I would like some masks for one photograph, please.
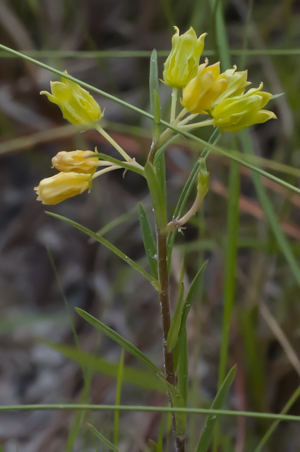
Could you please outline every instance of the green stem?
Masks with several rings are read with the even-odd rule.
[[[93,180],[98,177],[108,172],[118,169],[123,169],[120,166],[116,165],[112,166],[110,166],[106,168],[95,173],[94,174],[92,177],[92,181]]]
[[[207,121],[202,121],[197,123],[185,125],[182,125],[178,124],[178,129],[181,130],[190,130],[198,128],[203,127],[209,126],[214,124],[214,120],[205,120]]]
[[[117,144],[109,134],[98,124],[95,127],[96,130],[113,146],[121,155],[128,163],[131,159],[130,156],[125,152],[121,146]]]
[[[160,145],[167,141],[167,140],[173,131],[173,130],[168,127],[161,135],[160,140]],[[183,108],[172,124],[174,126],[175,126],[179,123],[181,119],[188,111],[186,108]]]
[[[169,281],[167,259],[167,238],[166,234],[162,233],[157,226],[157,240],[158,262],[158,268],[159,280],[161,288],[159,295],[163,332],[163,342],[165,377],[169,384],[175,387],[176,385],[176,378],[174,372],[174,365],[173,350],[169,351],[167,345],[167,340],[170,327],[170,317],[169,294]],[[176,446],[176,452],[185,452],[185,446],[184,439],[178,436],[176,430],[176,423],[175,414],[172,412],[172,423]],[[169,394],[170,405],[171,403],[171,398]]]
[[[178,90],[177,88],[173,88],[172,90],[171,99],[171,106],[170,119],[170,123],[173,124],[175,120],[176,114],[177,99],[178,95]]]

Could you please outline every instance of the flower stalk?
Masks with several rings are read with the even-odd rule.
[[[96,130],[113,146],[127,162],[130,162],[131,161],[131,157],[127,154],[119,144],[115,142],[115,141],[98,123],[95,127]]]

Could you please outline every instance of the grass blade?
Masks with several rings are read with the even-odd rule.
[[[123,260],[129,265],[142,275],[152,284],[154,288],[158,291],[160,290],[160,286],[159,282],[150,275],[139,265],[127,256],[116,247],[109,242],[105,239],[92,231],[76,222],[73,221],[63,216],[50,212],[46,212],[47,214],[59,219],[65,222],[78,229],[92,238],[105,246]]]
[[[258,173],[252,172],[252,177],[258,196],[263,208],[265,213],[269,220],[270,226],[277,240],[279,246],[290,267],[292,272],[299,287],[300,287],[300,271],[296,260],[293,254],[288,241],[285,235],[280,226],[273,207],[267,195],[266,190]],[[240,136],[243,147],[243,149],[246,154],[254,154],[253,148],[250,136],[248,130],[243,130],[240,132]]]
[[[196,452],[207,452],[208,449],[213,437],[214,429],[218,416],[214,415],[207,416],[207,418],[201,434],[199,442],[197,447]],[[226,398],[235,376],[236,370],[235,365],[229,372],[218,392],[212,404],[211,409],[215,410],[221,409],[222,406]]]
[[[147,215],[143,205],[139,202],[139,216],[142,233],[145,250],[150,265],[152,276],[157,280],[158,278],[157,263],[157,250],[155,241]]]
[[[235,291],[236,264],[237,258],[237,245],[239,222],[239,206],[240,184],[240,166],[235,162],[231,161],[230,170],[230,178],[227,217],[227,226],[228,236],[226,248],[225,269],[224,294],[224,309],[220,358],[219,370],[218,387],[219,388],[223,382],[226,374],[229,340],[229,336],[231,320]]]
[[[118,370],[117,385],[116,394],[115,405],[120,405],[121,397],[121,390],[123,377],[124,363],[124,348],[122,348],[121,356]],[[114,444],[116,447],[118,443],[119,423],[119,410],[116,410],[114,414]]]
[[[118,449],[94,427],[90,424],[87,424],[87,425],[89,429],[99,440],[102,444],[110,450],[114,452],[118,452]]]

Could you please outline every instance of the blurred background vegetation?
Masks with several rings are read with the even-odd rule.
[[[63,120],[60,110],[40,94],[56,76],[39,67],[1,51],[0,56],[0,270],[0,405],[83,401],[101,404],[115,402],[116,380],[108,363],[119,363],[121,348],[98,334],[75,315],[74,320],[82,354],[77,352],[70,321],[75,306],[85,309],[138,346],[158,365],[162,365],[159,307],[154,290],[106,249],[90,242],[82,233],[45,214],[45,209],[64,215],[96,231],[121,216],[119,223],[102,230],[106,237],[131,257],[146,266],[136,204],[140,201],[152,212],[145,182],[137,175],[113,173],[96,180],[92,192],[46,208],[36,201],[33,189],[41,179],[52,175],[51,158],[61,150],[92,149],[116,155],[114,151],[94,130],[81,134]],[[210,0],[41,0],[1,0],[0,5],[0,42],[49,64],[149,112],[148,82],[150,53],[154,47],[159,53],[160,71],[170,48],[174,24],[183,32],[193,25],[198,35],[208,31],[205,54],[212,64],[219,59],[214,12]],[[256,191],[248,169],[240,166],[241,184],[237,266],[234,308],[229,347],[229,365],[238,364],[237,375],[226,407],[231,409],[280,412],[299,385],[300,315],[298,269],[292,272]],[[266,92],[286,93],[269,105],[279,119],[250,129],[251,141],[257,156],[298,168],[300,161],[299,125],[300,121],[300,3],[294,0],[218,0],[223,3],[224,16],[232,61],[241,70],[247,67],[254,87],[263,81]],[[205,208],[176,239],[171,275],[171,292],[174,303],[183,256],[186,264],[185,280],[189,282],[205,259],[210,259],[188,323],[188,337],[190,352],[190,384],[189,407],[209,407],[217,388],[223,310],[226,257],[228,181],[229,160],[212,154],[207,161],[211,176],[211,189],[205,200]],[[96,448],[85,424],[89,421],[110,439],[113,434],[113,413],[85,413],[83,418],[70,412],[44,412],[0,414],[0,441],[3,451],[41,452],[106,450]],[[103,125],[130,155],[143,164],[149,149],[152,122],[107,99],[95,96],[105,113]],[[299,196],[266,179],[261,179],[294,256],[300,257]],[[252,452],[270,425],[270,421],[240,418],[222,418],[220,442],[222,452]],[[120,451],[148,451],[148,440],[157,438],[161,422],[160,413],[120,413]],[[199,153],[185,141],[169,147],[166,154],[170,218],[183,185]],[[263,450],[272,452],[300,450],[300,432],[297,423],[280,423]],[[125,404],[164,405],[164,395],[128,378],[123,384],[121,402]],[[204,419],[199,416],[189,416],[188,450],[193,451]],[[170,105],[170,89],[161,85],[164,120]],[[238,148],[238,143],[225,136],[219,143],[226,148]],[[293,184],[300,185],[294,174],[273,173]],[[125,354],[125,365],[144,370],[130,355]],[[300,415],[300,402],[296,400],[289,412]],[[200,138],[208,139],[211,131],[199,131]]]

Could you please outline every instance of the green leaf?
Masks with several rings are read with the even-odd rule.
[[[160,286],[159,282],[150,275],[139,265],[127,256],[116,247],[109,242],[105,239],[92,231],[76,222],[73,221],[63,216],[50,212],[46,212],[47,214],[66,222],[67,223],[78,229],[92,238],[105,246],[138,272],[144,276],[153,286],[158,292],[160,290]]]
[[[87,425],[90,430],[100,441],[103,445],[104,446],[113,451],[114,452],[118,452],[118,450],[108,439],[104,437],[104,435],[100,433],[97,429],[90,424],[87,424]]]
[[[139,216],[142,233],[144,246],[148,260],[150,265],[152,275],[157,281],[158,277],[157,263],[158,265],[157,256],[157,250],[156,245],[146,212],[142,204],[139,202]]]
[[[184,285],[182,282],[180,285],[179,292],[179,296],[174,315],[173,316],[170,327],[167,339],[167,343],[168,351],[170,351],[175,348],[180,330],[183,311],[184,301]]]
[[[80,366],[85,367],[112,377],[117,378],[119,365],[116,363],[110,362],[102,358],[89,354],[70,346],[42,339],[41,342],[45,344],[54,350],[56,350],[69,359],[77,362]],[[123,381],[150,391],[156,391],[160,393],[165,393],[165,386],[156,375],[130,367],[124,365],[123,377]]]
[[[169,391],[172,401],[174,407],[179,407],[184,408],[184,403],[182,398],[178,392],[175,387],[174,387],[166,381],[164,376],[160,370],[156,367],[154,363],[150,360],[136,347],[113,330],[91,315],[83,310],[79,308],[75,308],[76,312],[89,323],[97,329],[106,335],[142,362],[149,368],[154,371],[157,376],[165,386],[166,390]],[[176,420],[176,424],[177,432],[178,436],[183,437],[185,432],[186,424],[186,413],[179,412],[175,414]]]
[[[158,68],[157,59],[157,54],[156,50],[153,50],[150,59],[149,87],[151,113],[153,114],[153,124],[152,133],[153,141],[151,147],[157,147],[160,137],[160,128],[161,110],[159,90]]]
[[[196,186],[197,177],[201,167],[201,156],[196,162],[185,184],[181,193],[173,215],[173,219],[181,215],[184,207],[189,196],[192,190],[192,188]],[[168,261],[168,267],[170,272],[171,264],[171,258],[174,241],[176,233],[176,230],[170,232],[167,239]],[[209,142],[216,144],[221,136],[220,132],[217,128],[210,137]],[[207,153],[208,148],[204,148],[202,155]]]
[[[187,406],[188,390],[189,379],[188,364],[188,356],[189,358],[188,352],[187,333],[185,324],[183,324],[179,335],[177,343],[178,355],[178,389],[183,399],[185,406]]]
[[[262,205],[263,209],[265,213],[268,218],[270,226],[275,236],[279,246],[290,267],[293,274],[299,287],[300,285],[300,271],[296,260],[291,249],[288,241],[280,225],[273,207],[269,199],[265,188],[261,180],[260,175],[252,171],[251,173],[254,184],[260,201]],[[253,148],[250,136],[248,130],[243,130],[239,132],[244,151],[247,154],[254,154]]]
[[[116,392],[115,405],[118,405],[117,406],[121,404],[121,391],[123,378],[124,366],[124,348],[122,348],[121,356],[119,365],[118,369],[117,384]],[[114,411],[114,443],[116,447],[118,443],[119,423],[119,410]]]
[[[98,330],[103,333],[122,347],[143,363],[160,377],[164,378],[160,370],[155,366],[153,362],[144,355],[138,348],[118,334],[118,333],[107,326],[99,320],[94,317],[85,311],[79,308],[75,308],[76,312],[85,320]]]
[[[164,193],[162,192],[160,182],[157,176],[154,166],[148,161],[145,167],[145,172],[150,192],[154,210],[156,215],[156,219],[158,227],[162,230],[166,228],[167,222],[166,213],[166,209]]]
[[[209,415],[207,418],[201,433],[199,442],[197,447],[196,452],[207,452],[208,449],[213,437],[214,429],[218,416],[216,415]],[[236,366],[234,366],[229,372],[218,392],[211,406],[211,410],[212,409],[220,410],[226,398],[235,376],[236,370]]]
[[[205,270],[208,263],[208,260],[203,263],[203,264],[198,271],[193,280],[190,286],[182,311],[182,316],[181,325],[186,325],[186,320],[192,304],[195,298],[195,296],[200,286],[201,282],[201,276],[203,271]]]
[[[239,224],[239,207],[240,185],[240,165],[232,160],[230,163],[230,173],[229,192],[227,212],[227,238],[225,262],[224,295],[224,307],[222,331],[219,371],[218,387],[220,387],[225,377],[227,364],[229,340],[230,328],[235,292],[236,278],[237,245]]]

